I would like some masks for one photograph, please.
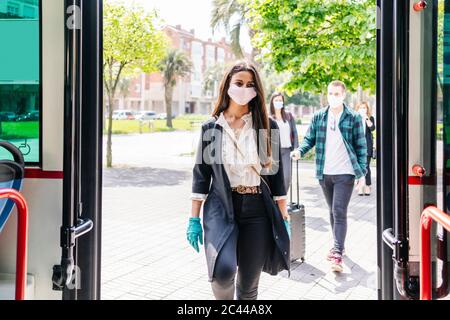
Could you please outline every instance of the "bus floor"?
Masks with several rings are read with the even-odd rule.
[[[142,168],[105,169],[105,181],[103,206],[102,299],[121,299],[207,300],[214,299],[207,277],[206,263],[203,248],[199,255],[188,244],[185,238],[186,225],[190,207],[189,199],[191,183],[191,175],[189,170],[177,170]],[[377,299],[376,230],[376,177],[371,196],[359,197],[355,189],[348,211],[348,229],[344,261],[344,272],[340,274],[333,273],[330,269],[330,264],[326,259],[326,254],[333,244],[330,228],[328,210],[319,185],[314,176],[314,164],[304,162],[301,166],[301,202],[306,206],[306,258],[304,263],[296,262],[292,264],[290,279],[285,271],[276,276],[272,276],[262,273],[258,299],[271,300],[281,299],[286,300],[308,299],[315,300]],[[137,187],[127,183],[125,178],[134,170],[133,174],[150,179],[158,176],[157,183],[146,183],[142,180]]]

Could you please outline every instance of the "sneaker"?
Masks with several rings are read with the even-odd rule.
[[[335,251],[335,249],[333,248],[331,249],[330,249],[327,255],[327,259],[328,261],[332,261]],[[345,254],[345,248],[342,253],[342,258]]]
[[[332,261],[331,269],[333,272],[337,272],[339,273],[343,272],[342,257],[342,255],[335,253],[333,256],[331,261]]]

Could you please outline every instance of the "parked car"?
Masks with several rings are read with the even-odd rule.
[[[38,111],[32,111],[34,112],[25,113],[27,114],[20,115],[15,118],[15,121],[39,121],[40,117],[40,112]]]
[[[167,119],[167,113],[159,113],[156,118],[160,120],[164,120]]]
[[[0,121],[15,121],[17,117],[16,113],[12,112],[8,112],[4,111],[6,112],[0,112]]]
[[[156,112],[152,111],[142,111],[138,113],[135,118],[137,120],[151,120],[156,119],[157,115]]]
[[[156,117],[156,119],[162,120],[166,120],[167,118],[167,113],[159,113]],[[176,115],[172,115],[172,119],[175,119],[176,117]]]
[[[132,111],[128,110],[117,110],[113,112],[113,120],[134,120],[135,118],[134,114]]]

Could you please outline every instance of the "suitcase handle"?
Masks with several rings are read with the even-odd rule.
[[[296,160],[296,168],[297,190],[297,205],[301,204],[300,203],[299,198],[299,160]],[[293,203],[293,190],[292,192],[293,186],[292,186],[293,184],[293,161],[294,161],[291,157],[291,179],[290,198],[290,202]]]

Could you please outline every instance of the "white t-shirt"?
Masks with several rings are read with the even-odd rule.
[[[281,148],[291,148],[292,145],[291,140],[291,130],[290,126],[289,121],[284,122],[283,120],[276,120],[277,123],[280,130],[280,136],[281,144]]]
[[[355,175],[355,173],[351,161],[344,143],[342,135],[339,128],[339,122],[343,113],[342,110],[336,117],[331,110],[328,113],[328,118],[326,139],[325,150],[325,161],[323,175],[341,175],[346,174]]]

